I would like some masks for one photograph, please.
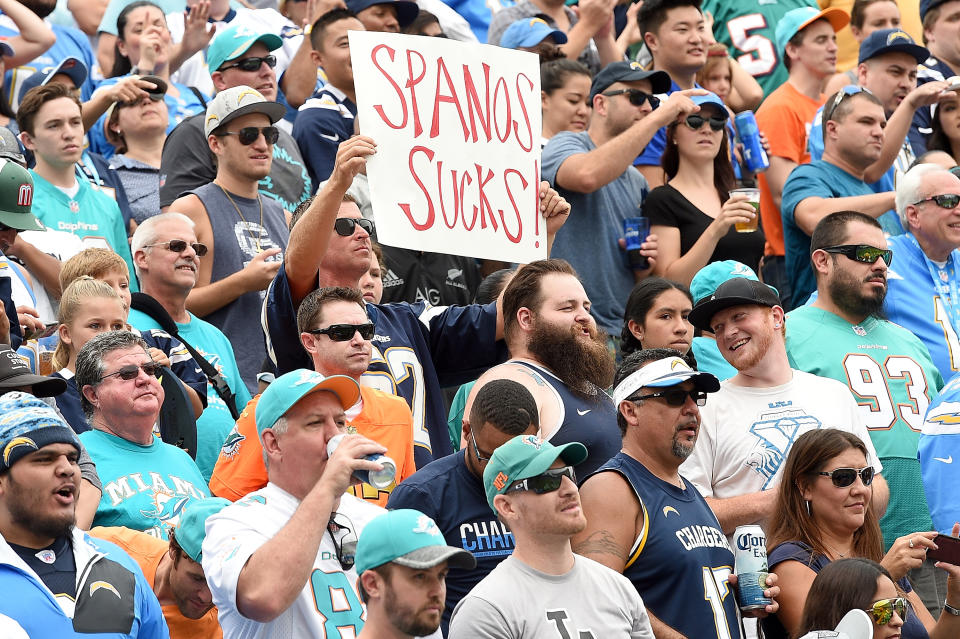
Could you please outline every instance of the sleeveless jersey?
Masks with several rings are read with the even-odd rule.
[[[734,565],[734,555],[715,515],[691,482],[686,481],[683,490],[652,475],[638,460],[620,452],[596,472],[617,472],[630,484],[644,514],[644,525],[633,545],[623,573],[635,586],[648,609],[659,619],[687,637],[702,639],[739,639],[741,635],[736,601],[727,581]]]
[[[515,363],[536,372],[540,379],[550,386],[561,406],[560,426],[547,440],[556,446],[571,442],[580,442],[587,448],[588,458],[576,468],[579,475],[585,477],[595,471],[620,451],[622,440],[616,417],[617,411],[608,395],[598,388],[596,400],[585,400],[576,395],[558,378],[544,368],[525,361],[512,361]]]

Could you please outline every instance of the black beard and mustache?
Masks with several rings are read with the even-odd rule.
[[[886,288],[871,297],[863,295],[861,288],[865,280],[859,280],[845,272],[840,272],[828,282],[828,292],[835,305],[848,314],[857,317],[874,317],[880,319],[884,319],[883,305],[886,292]]]
[[[615,362],[606,344],[607,334],[598,328],[590,329],[590,339],[586,340],[579,336],[582,327],[578,325],[568,329],[549,324],[537,319],[526,348],[577,396],[586,400],[596,400],[600,395],[600,390],[609,387],[612,383],[615,370]]]

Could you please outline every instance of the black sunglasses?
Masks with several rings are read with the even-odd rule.
[[[343,342],[351,340],[356,332],[365,340],[371,340],[375,333],[375,325],[371,322],[363,324],[334,324],[326,328],[320,329],[313,329],[306,332],[313,334],[326,334],[332,341],[339,342]]]
[[[705,123],[709,123],[710,128],[716,132],[720,131],[725,127],[726,119],[714,116],[707,118],[697,114],[689,115],[683,120],[687,127],[693,130],[700,130]]]
[[[232,68],[237,68],[243,71],[249,72],[258,71],[264,62],[271,68],[275,67],[277,63],[277,59],[275,55],[268,55],[261,57],[252,57],[244,58],[228,65],[222,66],[219,69],[221,72]]]
[[[158,246],[166,246],[169,251],[176,253],[182,253],[188,246],[192,248],[198,257],[202,257],[206,255],[208,251],[208,247],[204,244],[199,242],[189,243],[183,240],[177,239],[146,245],[142,248],[148,248]]]
[[[509,487],[504,493],[524,491],[531,491],[539,495],[555,491],[559,489],[562,483],[563,478],[567,477],[576,484],[576,477],[574,469],[570,465],[562,468],[548,470],[539,475],[518,481]]]
[[[601,94],[608,97],[612,97],[626,93],[631,104],[638,107],[642,106],[645,102],[649,102],[651,109],[655,109],[659,107],[661,101],[656,96],[634,88],[623,89],[604,92]]]
[[[661,398],[670,406],[679,407],[684,405],[689,396],[697,406],[704,406],[706,402],[707,393],[703,391],[693,390],[674,389],[631,398],[627,398],[633,402],[648,399],[657,398]]]
[[[363,218],[337,218],[334,227],[337,234],[344,237],[349,237],[354,234],[356,226],[360,226],[368,235],[372,235],[375,227],[373,221]]]
[[[860,469],[850,468],[838,468],[831,471],[822,471],[817,473],[817,475],[830,477],[834,486],[841,488],[847,487],[853,484],[858,474],[864,486],[870,486],[875,476],[875,470],[871,465]]]
[[[146,362],[139,365],[134,364],[126,365],[116,371],[102,376],[98,383],[104,381],[107,377],[116,376],[125,381],[130,381],[137,378],[141,369],[149,376],[159,377],[161,372],[162,367],[158,364],[153,362]]]
[[[855,261],[868,264],[873,264],[881,257],[886,265],[890,266],[893,256],[893,251],[889,249],[882,249],[868,245],[859,244],[857,245],[840,245],[822,248],[825,252],[839,254],[843,255],[848,258]]]
[[[956,194],[943,194],[939,195],[936,195],[926,198],[914,203],[916,205],[918,205],[928,201],[933,201],[938,207],[946,209],[953,209],[960,205],[960,195]]]
[[[347,517],[338,513],[332,513],[328,524],[327,529],[331,536],[339,563],[345,572],[354,566],[358,539],[356,534],[352,529],[353,524]],[[348,526],[340,523],[337,518],[342,516],[350,525]],[[344,532],[338,542],[337,535],[338,532]]]
[[[267,144],[272,144],[276,143],[279,137],[279,129],[273,125],[260,128],[256,127],[244,127],[237,131],[226,131],[216,134],[222,136],[237,135],[239,142],[243,145],[250,145],[257,141],[262,132]]]

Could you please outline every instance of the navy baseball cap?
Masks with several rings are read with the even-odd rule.
[[[734,277],[719,285],[713,294],[699,301],[690,312],[688,319],[697,329],[711,331],[710,323],[715,314],[729,307],[747,305],[757,305],[769,307],[781,306],[781,301],[777,292],[771,287],[759,281],[743,277]]]
[[[666,72],[658,70],[646,70],[637,62],[618,61],[609,64],[596,75],[592,83],[590,96],[592,100],[597,94],[601,93],[616,82],[629,82],[648,79],[652,86],[652,93],[657,94],[666,93],[671,88],[672,84],[670,77]]]
[[[417,17],[420,10],[418,5],[414,2],[406,0],[346,0],[347,8],[357,14],[366,9],[376,5],[391,5],[395,7],[397,15],[397,20],[401,28],[405,27],[412,23]]]
[[[901,29],[884,29],[873,32],[861,42],[859,53],[858,64],[877,56],[894,52],[902,52],[910,55],[920,64],[924,63],[930,56],[929,50],[915,43],[911,36]]]
[[[25,95],[30,89],[48,84],[53,77],[59,74],[67,75],[73,82],[76,88],[81,88],[88,76],[88,70],[83,61],[73,57],[67,57],[58,64],[45,70],[38,70],[23,81],[18,96],[18,100],[22,100]]]
[[[921,22],[925,20],[926,14],[931,10],[939,6],[948,0],[921,0],[919,4],[919,14]]]
[[[550,27],[543,18],[526,18],[513,22],[502,34],[499,45],[504,48],[515,49],[522,47],[534,47],[548,37],[553,37],[556,44],[564,44],[569,40],[563,31]]]

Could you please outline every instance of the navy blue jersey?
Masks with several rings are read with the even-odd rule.
[[[66,379],[67,387],[65,391],[55,397],[57,408],[75,433],[79,434],[92,429],[82,409],[81,396],[76,384],[74,374],[66,369],[53,372],[51,376]]]
[[[908,135],[908,139],[915,155],[919,158],[927,149],[927,141],[932,130],[932,122],[935,105],[918,108],[915,112]],[[918,86],[931,81],[943,81],[957,74],[944,62],[931,55],[923,64],[918,66],[917,73],[917,82]]]
[[[442,387],[458,385],[476,378],[486,369],[506,359],[506,347],[502,341],[496,341],[496,304],[443,307],[433,307],[424,301],[413,304],[401,303],[365,306],[369,317],[376,324],[371,362],[362,379],[363,384],[404,398],[410,405],[414,420],[414,449],[416,465],[420,469],[432,460],[452,453]],[[268,353],[276,365],[278,375],[300,368],[312,369],[312,362],[300,343],[296,320],[296,314],[284,268],[282,266],[268,290],[264,311],[264,319]]]
[[[713,512],[691,482],[684,480],[685,488],[681,489],[654,476],[639,462],[625,453],[619,453],[597,472],[617,472],[629,483],[639,501],[644,517],[643,528],[630,551],[624,573],[636,587],[648,610],[674,629],[691,638],[739,639],[741,635],[736,601],[727,581],[733,567],[734,557],[727,540]]]
[[[471,473],[464,460],[465,450],[432,462],[396,486],[387,503],[388,509],[411,508],[421,511],[433,519],[443,534],[448,545],[465,549],[473,553],[478,563],[475,570],[451,569],[446,578],[446,602],[441,624],[442,633],[446,636],[451,613],[459,601],[503,560],[512,553],[515,545],[512,533],[499,521],[487,502],[481,479]]]
[[[596,389],[595,399],[584,399],[576,395],[558,378],[544,368],[525,361],[516,360],[511,362],[535,371],[542,380],[552,388],[561,405],[560,427],[547,439],[556,446],[571,442],[580,442],[587,448],[588,456],[586,460],[576,467],[578,476],[585,477],[593,473],[621,450],[622,439],[616,419],[617,411],[610,397],[600,389]]]

